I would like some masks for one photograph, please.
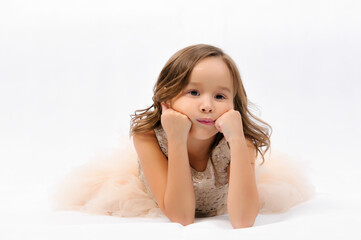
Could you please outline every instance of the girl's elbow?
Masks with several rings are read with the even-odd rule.
[[[243,217],[243,218],[241,217],[230,219],[231,221],[231,223],[234,229],[242,228],[246,228],[253,227],[254,224],[256,219],[257,215],[252,217],[247,218]]]
[[[165,208],[163,212],[171,222],[178,223],[184,226],[194,223],[195,216],[194,211],[186,214],[185,213],[181,213],[178,211],[174,212],[168,211],[165,210]]]
[[[178,223],[184,226],[186,226],[194,223],[194,219],[192,220],[183,219],[181,220],[171,221],[174,222]]]
[[[253,227],[254,224],[259,212],[259,204],[257,204],[252,207],[251,211],[243,212],[244,213],[237,211],[238,212],[233,212],[228,209],[229,214],[229,218],[232,225],[234,229],[241,228],[246,228]]]
[[[257,217],[257,214],[247,215],[249,216],[242,215],[244,216],[240,215],[238,216],[230,215],[230,221],[234,229],[242,228],[246,228],[253,227],[254,224]]]
[[[195,215],[195,206],[193,206],[189,209],[179,209],[179,207],[178,205],[174,205],[170,207],[169,206],[167,207],[163,206],[163,212],[171,222],[178,223],[184,226],[194,223]]]
[[[234,229],[245,228],[253,227],[254,223],[254,221],[250,222],[240,221],[235,221],[230,223],[232,224],[232,225]]]
[[[194,222],[194,216],[192,217],[177,217],[169,218],[171,222],[178,223],[184,226],[186,226],[190,224],[193,224]]]

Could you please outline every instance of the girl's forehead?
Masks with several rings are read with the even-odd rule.
[[[193,70],[209,69],[209,68],[221,71],[227,69],[228,71],[228,68],[226,64],[222,58],[220,57],[208,57],[201,60],[195,65]]]
[[[211,84],[212,85],[216,85],[225,88],[233,89],[233,79],[232,74],[225,62],[221,58],[215,57],[210,57],[200,61],[194,68],[191,73],[188,83],[188,85],[207,85]]]

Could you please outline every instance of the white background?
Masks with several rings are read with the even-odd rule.
[[[53,185],[74,167],[82,164],[97,153],[118,146],[118,140],[128,136],[130,116],[134,111],[151,105],[152,90],[160,71],[170,56],[178,50],[191,44],[204,43],[211,44],[221,48],[233,58],[238,65],[249,99],[259,107],[258,116],[273,126],[272,147],[308,164],[310,176],[318,193],[330,193],[360,197],[360,191],[356,191],[361,179],[358,175],[360,170],[361,100],[360,92],[361,88],[361,1],[306,1],[209,1],[113,1],[94,1],[1,0],[0,6],[0,179],[2,208],[20,212],[42,208]]]

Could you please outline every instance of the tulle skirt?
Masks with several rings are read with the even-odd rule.
[[[102,154],[92,159],[87,163],[75,168],[60,182],[56,184],[51,198],[54,210],[71,210],[85,212],[91,214],[109,215],[123,217],[158,217],[163,215],[156,202],[147,194],[146,190],[138,176],[138,168],[137,155],[130,141],[128,141],[120,147],[107,154]],[[256,160],[255,169],[257,186],[259,195],[260,213],[264,214],[279,213],[284,212],[296,205],[311,199],[314,195],[315,191],[314,187],[307,177],[307,165],[303,162],[297,161],[291,158],[286,155],[272,150],[265,154],[265,163],[260,166],[261,160],[260,155]]]

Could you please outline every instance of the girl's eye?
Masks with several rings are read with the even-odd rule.
[[[198,96],[199,95],[198,91],[194,90],[190,91],[189,90],[189,94],[193,96]]]
[[[194,96],[198,96],[200,95],[198,91],[196,90],[192,90],[188,92],[190,95]],[[221,100],[226,99],[225,96],[221,95],[222,94],[217,94],[215,97],[216,99]]]
[[[216,95],[216,99],[224,99],[226,98],[222,95],[218,95],[220,94]]]

